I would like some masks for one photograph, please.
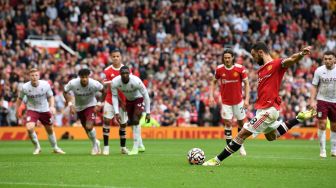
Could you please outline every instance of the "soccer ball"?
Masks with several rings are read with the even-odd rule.
[[[187,157],[189,164],[194,165],[200,165],[204,163],[205,159],[205,155],[203,150],[199,148],[194,148],[190,150],[189,151],[187,155]]]

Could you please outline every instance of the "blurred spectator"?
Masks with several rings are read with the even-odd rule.
[[[9,124],[7,120],[8,110],[8,101],[4,100],[4,99],[2,96],[0,99],[0,126],[8,126]]]
[[[205,110],[205,106],[204,102],[200,99],[200,95],[196,95],[195,99],[192,101],[191,101],[194,106],[195,106],[197,113],[197,125],[201,126],[203,125],[204,117]]]
[[[160,120],[160,125],[163,126],[170,126],[174,125],[175,121],[175,117],[174,113],[173,113],[168,110],[164,111],[164,112]]]

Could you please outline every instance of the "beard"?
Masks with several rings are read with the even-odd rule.
[[[260,58],[257,62],[258,65],[260,66],[264,65],[264,63],[263,59]]]

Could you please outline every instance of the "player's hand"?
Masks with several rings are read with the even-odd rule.
[[[248,100],[244,100],[244,108],[247,109],[248,109],[249,105],[249,101]]]
[[[56,114],[56,110],[55,107],[51,106],[50,108],[50,112],[53,114]]]
[[[120,124],[121,120],[121,117],[119,113],[117,113],[117,115],[116,113],[114,117],[116,121]]]
[[[314,100],[312,100],[309,105],[311,109],[316,109],[317,108],[316,101]]]
[[[69,106],[70,110],[70,113],[73,115],[75,115],[76,111],[75,107],[72,105]]]
[[[308,46],[304,48],[303,48],[301,52],[299,53],[304,56],[306,55],[310,55],[311,54],[312,46]]]
[[[145,122],[148,123],[150,122],[151,116],[150,118],[150,113],[147,113],[145,118]]]

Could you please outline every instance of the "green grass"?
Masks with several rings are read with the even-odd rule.
[[[89,156],[90,147],[89,141],[60,141],[59,144],[68,154],[60,155],[51,154],[51,149],[48,142],[42,142],[42,153],[36,157],[31,154],[33,149],[32,145],[29,141],[15,142],[0,142],[0,187],[92,187],[96,188],[109,187],[172,187],[176,188],[183,187],[189,188],[198,187],[277,187],[325,187],[335,187],[336,158],[320,159],[317,141],[283,141],[269,142],[262,140],[248,140],[245,146],[249,156],[243,157],[236,154],[228,158],[220,167],[206,167],[189,165],[186,160],[186,152],[193,147],[201,147],[205,152],[208,160],[223,149],[225,141],[219,140],[145,140],[146,152],[137,156],[126,156],[119,153],[118,141],[111,141],[111,156]],[[132,141],[128,141],[128,145],[132,145]]]

